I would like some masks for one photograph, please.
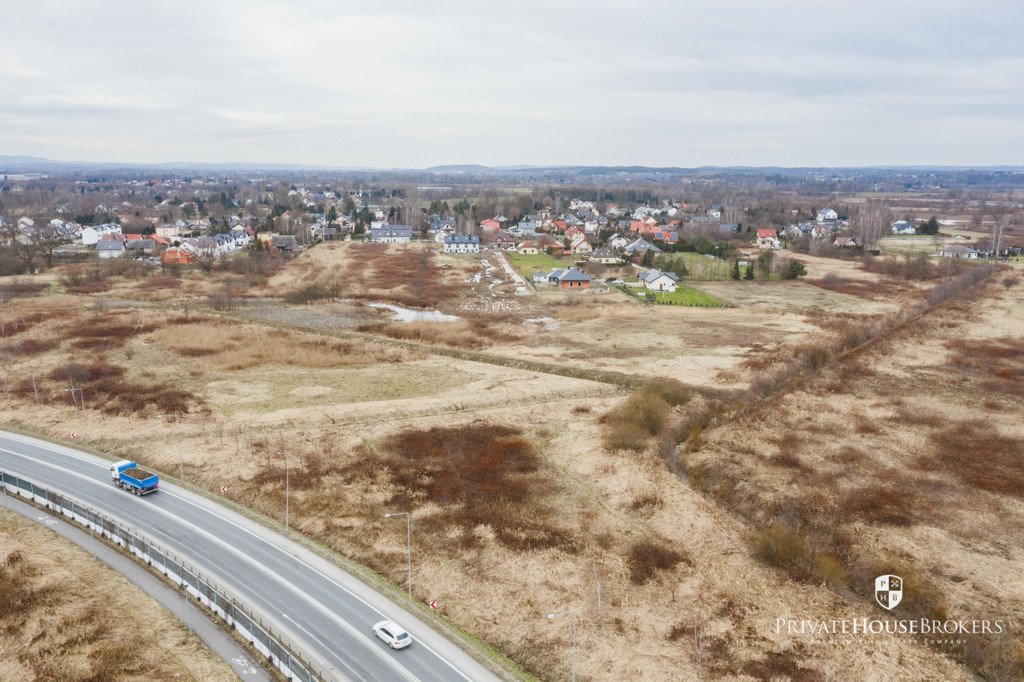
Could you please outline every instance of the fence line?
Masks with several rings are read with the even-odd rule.
[[[296,647],[287,643],[282,635],[274,632],[253,607],[245,605],[184,561],[137,530],[95,511],[72,497],[46,488],[32,481],[0,470],[0,483],[6,492],[31,499],[68,519],[97,532],[125,549],[163,574],[166,578],[192,595],[210,611],[218,615],[237,631],[278,670],[288,678],[305,682],[320,682],[326,679],[308,660],[295,654]]]

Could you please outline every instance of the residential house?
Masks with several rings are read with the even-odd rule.
[[[295,235],[278,235],[273,238],[271,242],[271,248],[281,251],[293,251],[297,250],[297,243]]]
[[[187,265],[195,261],[195,254],[191,251],[187,249],[179,247],[173,247],[165,250],[160,256],[161,262],[165,265]]]
[[[515,239],[509,233],[504,230],[500,230],[490,233],[485,233],[483,238],[488,248],[498,250],[509,250],[515,248]]]
[[[707,216],[713,220],[720,220],[722,213],[722,206],[717,204],[711,206],[707,211]]]
[[[97,252],[100,259],[119,258],[123,256],[125,249],[125,242],[119,239],[104,239],[97,242]]]
[[[552,271],[549,275],[549,281],[556,284],[560,289],[572,289],[589,288],[591,284],[591,277],[577,268],[571,268],[567,269],[559,269]]]
[[[756,244],[758,248],[779,249],[781,248],[781,244],[779,240],[775,229],[758,229],[756,235]]]
[[[574,240],[570,247],[570,252],[576,254],[589,254],[594,250],[591,244],[584,238],[577,239],[579,240]]]
[[[652,269],[642,272],[639,278],[641,285],[648,290],[656,291],[675,292],[679,279],[677,275],[673,273]]]
[[[88,246],[96,245],[102,239],[106,238],[111,235],[120,235],[122,231],[122,226],[115,224],[109,223],[100,225],[82,228],[80,236],[83,245]]]
[[[492,232],[501,229],[501,223],[496,220],[492,219],[484,219],[480,224],[481,229],[485,232]]]
[[[536,255],[539,251],[536,245],[531,241],[527,241],[520,244],[516,247],[517,252],[521,255]]]
[[[736,234],[739,229],[739,225],[734,223],[721,223],[718,228],[720,234],[727,236],[731,236]]]
[[[837,237],[834,243],[836,247],[845,248],[854,248],[860,246],[860,245],[855,237],[848,237],[845,236],[841,237]]]
[[[538,271],[533,274],[533,280],[534,284],[544,284],[549,282],[549,273],[540,271]]]
[[[828,237],[832,231],[830,227],[822,224],[815,224],[811,229],[810,234],[813,239],[820,239]]]
[[[182,240],[181,247],[190,251],[197,256],[203,255],[208,256],[215,256],[217,252],[217,245],[215,241],[209,237],[205,236],[190,238]],[[274,236],[270,241],[273,242]]]
[[[478,253],[480,249],[480,238],[475,235],[449,235],[444,238],[444,253]]]
[[[977,259],[980,255],[978,251],[965,245],[957,244],[940,247],[939,253],[940,257],[945,258],[968,259]]]
[[[640,238],[627,245],[624,249],[624,253],[630,256],[641,255],[649,251],[656,253],[661,253],[661,249],[642,238]]]
[[[622,262],[620,257],[609,247],[603,247],[593,251],[589,257],[589,261],[606,265],[614,265],[619,264]]]
[[[174,239],[180,236],[181,228],[176,224],[165,223],[157,226],[155,229],[155,234],[168,239]]]
[[[838,213],[834,210],[830,208],[823,208],[817,212],[816,218],[816,222],[821,223],[835,223],[838,219]]]
[[[891,233],[895,235],[911,235],[916,234],[916,229],[910,221],[900,220],[891,224]]]
[[[609,240],[607,244],[610,248],[618,250],[623,249],[629,244],[631,240],[623,235],[619,234],[621,235],[616,235]]]
[[[371,241],[375,243],[409,243],[412,238],[412,227],[401,225],[388,225],[377,228],[371,228]]]
[[[141,239],[134,239],[126,240],[124,244],[125,254],[129,256],[136,257],[143,255],[150,256],[155,253],[156,243],[151,239],[139,238]]]

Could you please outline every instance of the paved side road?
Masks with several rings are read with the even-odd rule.
[[[74,449],[29,437],[0,431],[0,469],[38,481],[134,528],[186,560],[199,571],[263,615],[265,623],[294,643],[328,679],[361,680],[422,680],[426,682],[497,680],[492,673],[420,618],[310,550],[202,496],[163,482],[158,492],[139,498],[110,484],[109,461]],[[372,624],[385,618],[396,620],[413,635],[414,645],[394,652],[372,634]]]
[[[227,662],[241,679],[247,682],[269,682],[272,678],[237,642],[216,626],[198,606],[184,599],[181,594],[131,560],[88,533],[45,510],[39,509],[17,499],[0,493],[0,497],[6,508],[46,527],[84,549],[114,570],[122,574],[160,604],[170,611],[185,624],[217,655]]]

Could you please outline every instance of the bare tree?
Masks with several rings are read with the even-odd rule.
[[[888,207],[881,201],[870,201],[859,207],[851,217],[851,230],[854,236],[865,249],[869,249],[875,247],[880,239],[888,233],[891,225],[891,213]]]

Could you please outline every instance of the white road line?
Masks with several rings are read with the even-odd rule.
[[[275,549],[290,558],[300,562],[304,566],[356,599],[381,617],[387,618],[387,615],[335,580],[318,569],[304,562],[269,540],[223,516],[217,512],[194,502],[180,495],[169,492],[165,487],[160,493],[169,495],[216,517]],[[61,448],[70,452],[62,452],[45,444],[12,438],[21,442],[65,455],[71,458],[108,470],[107,466],[75,454],[73,450]],[[419,638],[417,638],[419,644],[443,662],[462,678],[470,682],[473,681],[453,664]]]
[[[397,661],[378,648],[373,640],[342,618],[325,607],[320,602],[268,567],[240,550],[192,523],[154,505],[147,505],[150,509],[164,516],[174,519],[192,531],[205,537],[209,540],[257,567],[265,573],[303,597],[330,618],[349,631],[358,639],[363,641],[382,660],[392,665],[407,678],[414,681],[419,679]],[[99,481],[88,476],[64,469],[58,465],[43,461],[29,455],[25,455],[0,447],[0,451],[37,462],[45,466],[59,470],[67,474],[104,488],[109,488]],[[125,495],[127,499],[139,504],[147,504],[135,496]]]

